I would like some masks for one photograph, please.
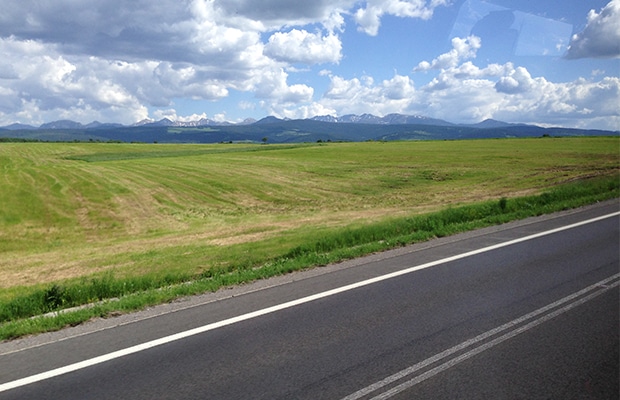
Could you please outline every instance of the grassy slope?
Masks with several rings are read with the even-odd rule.
[[[114,277],[171,277],[170,281],[198,276],[208,276],[215,270],[250,267],[303,246],[341,226],[354,226],[395,217],[403,217],[461,204],[534,193],[570,181],[597,176],[617,177],[620,166],[619,141],[616,137],[595,138],[484,140],[445,142],[397,142],[345,143],[295,146],[273,145],[158,145],[117,144],[0,144],[0,272],[0,302],[54,283],[80,282],[113,270]]]
[[[445,142],[356,143],[274,149],[278,146],[258,146],[259,151],[247,152],[248,146],[207,145],[7,144],[0,146],[0,167],[4,173],[0,188],[0,249],[2,253],[0,288],[73,277],[109,269],[131,272],[182,267],[199,272],[210,266],[208,253],[200,264],[150,262],[148,255],[163,248],[177,249],[192,246],[208,248],[269,237],[303,228],[333,226],[357,220],[370,220],[439,208],[448,205],[535,191],[573,179],[618,172],[618,138],[572,139],[534,139]],[[236,152],[195,154],[196,148],[215,151],[224,148]],[[80,157],[94,162],[66,159]]]

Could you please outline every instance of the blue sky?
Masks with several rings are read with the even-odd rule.
[[[620,129],[620,0],[318,0],[310,2],[291,0],[157,0],[60,0],[42,3],[36,0],[9,0],[0,16],[0,126],[18,122],[35,125],[63,118],[86,123],[94,121],[131,124],[144,119],[196,120],[202,118],[239,122],[248,117],[258,119],[268,115],[291,118],[305,118],[317,115],[374,114],[402,113],[446,119],[453,122],[474,123],[489,118],[507,121],[582,128]]]

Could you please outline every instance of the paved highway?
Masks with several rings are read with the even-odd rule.
[[[615,201],[587,208],[485,229],[375,255],[345,263],[234,288],[126,316],[98,321],[60,332],[0,344],[0,399],[413,399],[519,399],[615,399],[619,392],[619,203]]]

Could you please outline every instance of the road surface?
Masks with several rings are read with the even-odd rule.
[[[619,392],[619,203],[615,201],[581,209],[499,226],[420,244],[336,265],[225,290],[126,316],[98,321],[63,331],[0,344],[0,399],[413,399],[485,399],[615,399]]]

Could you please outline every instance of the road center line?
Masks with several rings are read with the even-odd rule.
[[[509,331],[502,335],[485,343],[480,344],[467,352],[445,362],[371,399],[372,400],[386,399],[411,387],[473,356],[532,328],[592,299],[605,292],[620,285],[620,273],[612,276],[543,307],[481,334],[396,373],[345,397],[341,400],[357,400],[415,373],[463,350],[486,340],[504,331]],[[534,318],[538,319],[527,322]]]
[[[556,233],[617,216],[620,212],[613,213],[530,235],[467,252],[394,272],[298,299],[259,310],[209,324],[130,347],[37,374],[9,382],[0,384],[0,392],[2,392],[48,379],[106,362],[118,358],[139,352],[161,345],[169,343],[226,326],[272,313],[327,297],[421,270],[494,250]]]

